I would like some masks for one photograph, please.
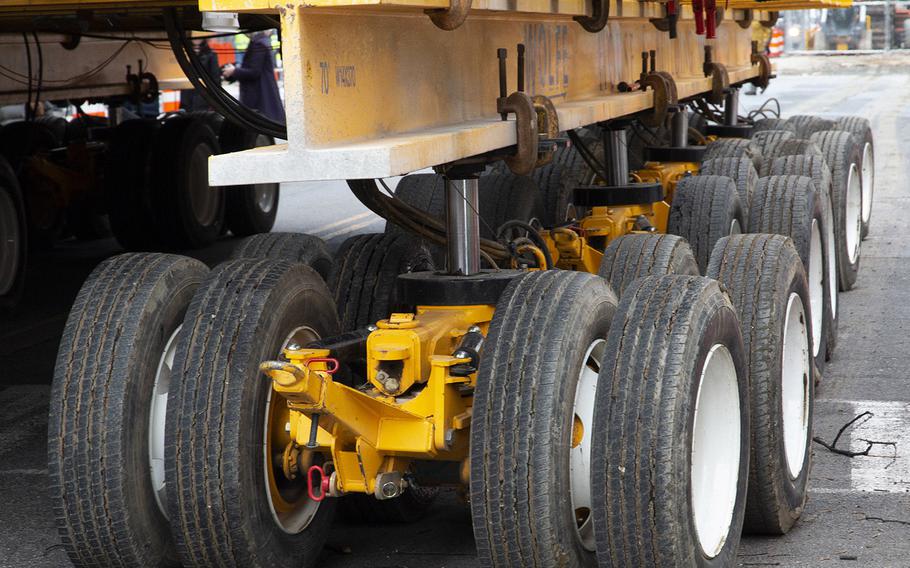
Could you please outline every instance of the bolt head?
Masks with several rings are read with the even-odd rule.
[[[287,350],[295,351],[301,349],[301,345],[296,342],[292,342],[287,345]]]
[[[391,481],[387,481],[382,485],[381,490],[383,497],[388,499],[392,498],[397,497],[400,491],[399,486],[395,483]]]

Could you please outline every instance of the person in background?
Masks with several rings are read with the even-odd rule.
[[[223,76],[229,80],[235,80],[239,82],[239,99],[242,104],[277,122],[285,122],[285,113],[280,96],[275,74],[274,60],[270,40],[271,31],[266,31],[253,34],[240,66],[226,65],[223,70]]]
[[[209,46],[206,39],[192,39],[193,49],[201,64],[209,76],[213,78],[220,85],[221,71],[217,55]],[[187,111],[203,111],[211,108],[204,98],[197,93],[195,89],[187,89],[181,91],[180,102],[180,108]]]

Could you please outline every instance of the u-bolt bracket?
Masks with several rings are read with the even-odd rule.
[[[592,16],[574,16],[573,19],[577,22],[587,31],[592,33],[596,33],[602,30],[607,24],[609,16],[609,0],[591,0],[592,6]]]
[[[640,121],[648,127],[658,127],[665,123],[670,107],[678,104],[678,99],[676,85],[669,73],[663,72],[650,72],[639,80],[643,91],[649,88],[653,91],[653,111],[640,117]]]
[[[450,8],[437,8],[424,10],[425,12],[436,26],[443,30],[450,31],[459,27],[464,23],[471,8],[472,0],[450,0]]]
[[[704,51],[705,54],[703,66],[703,71],[706,77],[712,78],[712,86],[711,93],[707,98],[712,104],[719,104],[723,103],[725,95],[730,86],[729,76],[725,66],[718,62],[713,62],[713,55],[711,46],[705,46]]]
[[[527,175],[531,173],[537,164],[538,148],[539,142],[538,115],[534,100],[524,92],[515,91],[504,100],[501,98],[497,99],[497,111],[501,114],[514,113],[516,117],[517,147],[515,154],[505,157],[504,162],[515,175]]]

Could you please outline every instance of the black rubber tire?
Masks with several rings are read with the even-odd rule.
[[[216,566],[228,568],[271,568],[313,566],[330,529],[335,510],[334,499],[323,501],[307,526],[297,534],[286,533],[273,518],[263,472],[262,438],[266,407],[272,384],[260,375],[259,362],[276,358],[291,332],[304,325],[323,338],[336,334],[339,327],[330,292],[316,272],[303,264],[269,260],[236,260],[219,265],[206,279],[194,297],[183,323],[184,336],[177,349],[168,404],[165,453],[168,484],[168,509],[177,552],[184,566]]]
[[[621,301],[609,333],[607,350],[612,362],[601,367],[595,399],[591,486],[600,490],[593,492],[595,531],[599,566],[656,568],[721,567],[734,566],[745,509],[750,432],[748,379],[744,349],[735,309],[717,281],[693,276],[657,276],[638,280],[629,287]],[[740,460],[729,532],[713,559],[703,553],[696,532],[691,495],[695,409],[704,365],[711,350],[718,343],[727,349],[735,370],[739,407],[728,407],[730,415],[723,427],[739,422]]]
[[[225,187],[225,223],[234,236],[241,237],[262,233],[268,233],[274,226],[280,199],[280,183],[263,183]],[[219,145],[222,153],[238,152],[258,147],[274,145],[274,139],[269,136],[246,130],[225,119],[218,134]],[[267,204],[259,202],[257,192],[269,192],[272,197]]]
[[[158,365],[173,334],[179,329],[194,293],[209,270],[197,260],[172,255],[129,253],[107,259],[96,267],[82,287],[71,310],[59,348],[52,389],[48,438],[48,463],[52,501],[58,530],[65,550],[75,566],[174,566],[178,565],[167,519],[160,511],[149,474],[149,418]]]
[[[807,496],[807,486],[811,464],[812,418],[814,406],[814,375],[811,357],[807,355],[804,361],[803,385],[805,400],[802,406],[807,427],[800,467],[796,476],[791,473],[784,440],[783,343],[790,299],[795,294],[804,307],[809,303],[808,285],[802,262],[791,240],[781,235],[752,234],[729,237],[721,240],[713,252],[707,275],[719,281],[731,297],[740,321],[749,377],[752,427],[749,483],[744,528],[746,532],[762,534],[786,534],[801,515]],[[806,346],[811,340],[811,319],[806,324]]]
[[[698,175],[716,175],[729,177],[735,182],[743,212],[743,217],[747,222],[749,215],[749,207],[751,203],[754,189],[758,182],[759,176],[751,159],[744,157],[727,157],[706,160],[701,163]],[[744,225],[743,232],[748,231],[748,227]]]
[[[393,309],[399,306],[397,282],[397,276],[406,273],[433,270],[434,264],[430,252],[422,242],[407,235],[383,234],[364,234],[351,237],[344,242],[336,253],[333,270],[328,281],[340,319],[343,332],[364,328],[388,317]]]
[[[745,157],[751,159],[756,170],[760,167],[761,154],[756,152],[749,139],[719,139],[708,144],[702,159],[702,163],[715,158],[722,158]]]
[[[752,130],[753,136],[757,133],[761,132],[776,131],[788,131],[798,135],[798,131],[794,124],[785,119],[775,118],[764,118],[756,121],[753,126]]]
[[[36,153],[50,150],[59,146],[58,139],[50,127],[43,123],[27,121],[20,121],[5,125],[0,132],[0,155],[4,156],[18,176],[21,172],[24,161]]]
[[[34,122],[46,126],[53,134],[56,140],[56,146],[60,146],[64,145],[66,136],[67,122],[65,118],[59,116],[45,115],[46,116],[37,117]]]
[[[788,118],[787,121],[793,128],[800,138],[808,138],[816,132],[836,129],[836,124],[834,121],[813,115],[795,115]]]
[[[694,129],[702,135],[707,135],[708,121],[704,115],[693,111],[688,111],[688,117],[689,127]]]
[[[822,156],[821,151],[815,143],[809,140],[795,138],[791,138],[786,140],[780,140],[776,142],[767,144],[762,155],[762,164],[758,171],[760,177],[767,177],[770,173],[770,168],[773,160],[780,157],[813,155]]]
[[[105,192],[111,228],[117,241],[127,250],[136,251],[151,250],[162,247],[163,243],[159,240],[154,207],[152,201],[152,165],[151,156],[154,140],[160,124],[153,120],[128,120],[113,128],[107,145],[105,175]]]
[[[315,236],[299,233],[264,233],[250,236],[241,240],[231,254],[231,259],[262,259],[285,260],[306,264],[312,268],[327,282],[330,277],[333,267],[333,260],[323,240]]]
[[[648,276],[658,276],[671,274],[700,276],[699,268],[691,248],[684,238],[668,234],[627,234],[614,239],[606,248],[600,265],[598,274],[609,282],[613,290],[621,297],[627,287],[637,279]]]
[[[831,171],[832,180],[831,191],[831,199],[834,216],[838,274],[840,290],[847,291],[853,288],[858,273],[861,257],[861,218],[848,219],[848,201],[853,189],[850,182],[857,183],[851,177],[860,178],[859,164],[861,159],[859,143],[849,132],[828,131],[812,134],[812,140],[818,145]],[[848,233],[857,233],[853,263],[851,261],[851,252],[848,245]],[[862,205],[860,187],[860,210]]]
[[[576,148],[572,146],[562,146],[557,148],[550,163],[534,170],[531,176],[540,190],[541,212],[541,221],[546,228],[561,225],[579,216],[574,204],[574,188],[580,185],[592,185],[597,176],[584,160]],[[588,148],[600,158],[602,153],[602,143],[598,140],[591,139],[587,141]]]
[[[8,216],[12,223],[0,225],[0,264],[4,265],[3,269],[9,276],[0,283],[0,310],[11,310],[15,308],[24,290],[28,252],[28,236],[25,204],[16,175],[5,159],[0,155],[0,201],[0,207],[4,208],[5,213],[0,213],[0,221]]]
[[[761,159],[765,157],[774,146],[786,140],[796,138],[795,133],[791,130],[766,130],[764,131],[755,132],[749,140],[753,153]],[[759,171],[761,170],[760,163],[755,166]]]
[[[746,220],[735,184],[731,178],[724,176],[700,175],[680,179],[676,187],[670,209],[668,220],[667,233],[683,237],[690,245],[699,267],[700,273],[704,272],[712,250],[719,239],[730,234],[734,221],[739,223],[740,233],[746,224]]]
[[[823,199],[811,178],[805,176],[786,175],[761,178],[755,194],[755,204],[750,221],[754,232],[783,235],[791,238],[804,266],[807,275],[811,302],[806,309],[812,321],[810,327],[813,333],[812,343],[816,366],[822,370],[825,366],[827,349],[826,343],[829,332],[826,325],[832,320],[824,314],[830,309],[830,295],[824,285],[828,273],[827,238]],[[812,263],[812,224],[816,222],[819,231],[821,260],[820,277]],[[817,296],[816,286],[821,286],[821,298]]]
[[[862,236],[864,240],[868,234],[871,221],[872,206],[874,193],[874,175],[875,171],[874,160],[874,144],[873,135],[870,123],[867,119],[855,116],[838,117],[832,130],[839,130],[850,132],[855,138],[859,145],[860,161],[858,165],[861,175],[867,167],[868,169],[870,183],[866,184],[866,179],[863,179],[862,189],[863,193],[863,215]],[[871,164],[867,164],[865,151],[868,146]]]
[[[542,210],[541,197],[537,189],[537,185],[530,177],[516,175],[511,173],[484,175],[479,180],[478,199],[479,203],[480,225],[480,237],[488,239],[495,239],[497,230],[505,221],[516,220],[531,223],[536,219],[539,225],[541,221]]]
[[[792,156],[774,159],[771,168],[771,175],[799,175],[811,177],[823,202],[822,205],[826,228],[825,248],[826,257],[825,287],[827,296],[825,307],[826,345],[826,361],[831,359],[837,344],[839,293],[836,258],[833,211],[831,201],[831,178],[830,171],[823,157],[814,155]]]
[[[594,551],[585,549],[578,534],[575,512],[569,498],[570,482],[569,469],[576,387],[581,370],[588,364],[587,349],[597,340],[607,338],[617,301],[606,281],[596,275],[580,272],[552,270],[525,274],[513,279],[499,299],[484,347],[476,382],[470,445],[470,496],[475,541],[481,567],[516,567],[595,566]],[[612,358],[605,352],[601,364]]]
[[[192,187],[207,183],[207,158],[220,152],[217,137],[204,119],[177,116],[167,120],[159,130],[155,138],[152,156],[152,197],[160,240],[168,246],[177,249],[192,249],[204,247],[214,242],[221,234],[224,223],[225,202],[222,188],[208,188],[215,196],[209,218],[201,220],[197,217],[192,199]],[[206,160],[204,165],[195,160]]]
[[[446,206],[444,177],[436,174],[409,174],[400,180],[395,190],[395,196],[401,199],[406,203],[444,221],[446,213]],[[387,223],[386,232],[404,232],[404,230],[391,223]]]

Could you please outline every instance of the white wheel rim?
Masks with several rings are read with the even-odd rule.
[[[10,292],[15,282],[19,268],[20,241],[21,237],[16,207],[11,197],[6,191],[0,190],[0,296]]]
[[[855,164],[851,164],[848,176],[845,208],[846,242],[848,257],[850,264],[855,264],[859,257],[860,239],[862,219],[862,196],[861,181]]]
[[[838,290],[836,244],[834,232],[834,225],[833,214],[831,207],[830,199],[827,199],[825,204],[826,210],[826,225],[827,229],[826,234],[827,272],[827,280],[826,284],[829,294],[831,307],[832,319],[836,319],[838,306]]]
[[[606,346],[606,341],[599,338],[589,345],[584,358],[584,363],[579,373],[574,399],[572,436],[570,452],[570,495],[573,514],[576,521],[576,533],[584,548],[594,552],[595,546],[591,508],[591,434],[593,426],[594,404],[598,376]]]
[[[715,558],[723,548],[730,532],[737,496],[741,455],[741,415],[737,376],[733,359],[728,349],[723,344],[715,344],[710,350],[703,366],[695,404],[691,456],[691,501],[696,532],[703,554],[709,558]]]
[[[161,513],[167,518],[166,501],[165,461],[164,453],[165,441],[167,403],[172,371],[177,347],[177,338],[182,326],[181,324],[171,335],[166,343],[157,367],[151,400],[149,415],[149,453],[151,482],[156,502]]]
[[[742,234],[742,231],[740,223],[737,219],[733,219],[733,221],[731,222],[729,235],[737,235]]]
[[[808,441],[809,419],[810,360],[805,316],[802,302],[798,294],[790,293],[785,320],[782,347],[781,397],[784,449],[790,477],[794,479],[798,478],[803,469]]]
[[[809,258],[808,277],[812,324],[813,356],[818,356],[821,342],[824,310],[824,268],[821,232],[818,220],[813,218],[811,229]]]
[[[868,222],[871,217],[872,198],[874,183],[874,154],[872,144],[867,142],[864,146],[863,150],[862,173],[862,180],[861,184],[862,190],[862,218],[864,223]]]
[[[273,388],[269,387],[265,403],[265,413],[263,427],[262,446],[264,483],[266,490],[266,495],[272,517],[278,527],[287,534],[299,534],[307,528],[319,509],[321,501],[314,501],[308,497],[292,502],[286,501],[283,495],[274,495],[269,478],[270,472],[273,465],[273,456],[270,452],[270,410],[273,396],[280,396],[275,394]],[[298,327],[289,334],[282,345],[281,352],[293,341],[301,345],[305,345],[314,340],[319,339],[318,333],[310,327]],[[301,452],[300,474],[302,478],[298,481],[304,484],[308,465]],[[286,504],[282,511],[275,508],[276,500]],[[284,448],[271,448],[271,452],[280,451]]]

